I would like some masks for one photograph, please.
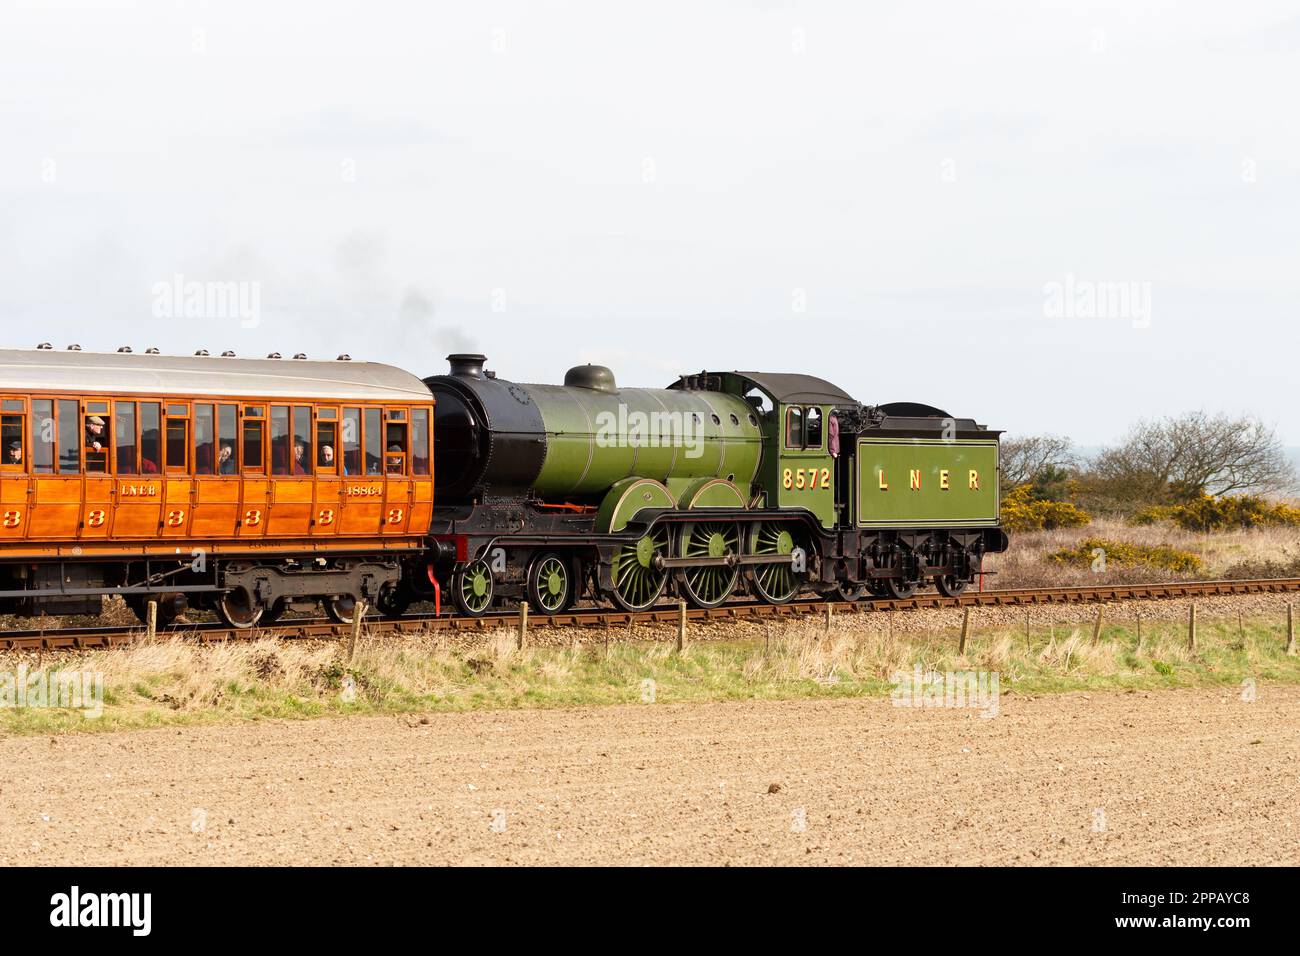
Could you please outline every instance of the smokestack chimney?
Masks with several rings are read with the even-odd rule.
[[[476,378],[484,378],[484,365],[486,361],[486,355],[474,353],[458,353],[447,356],[447,360],[450,364],[450,374],[454,376],[462,376]]]

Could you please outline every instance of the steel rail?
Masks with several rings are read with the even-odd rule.
[[[754,601],[734,602],[712,609],[686,608],[687,621],[787,619],[824,612],[828,605],[836,615],[960,607],[1004,607],[1287,593],[1300,591],[1300,577],[1227,581],[1203,581],[1051,588],[1003,589],[964,593],[955,599],[928,592],[903,599],[871,598],[851,602],[840,599],[808,598],[777,605]],[[145,632],[143,627],[100,626],[0,632],[0,650],[68,650],[112,647],[140,641]],[[184,637],[202,643],[269,637],[285,639],[335,639],[349,635],[352,626],[319,619],[294,619],[255,629],[237,629],[218,623],[182,624],[159,630],[159,635]],[[640,612],[627,612],[597,607],[575,609],[551,616],[529,611],[530,628],[582,627],[587,628],[673,623],[679,621],[680,609],[672,604]],[[368,631],[399,634],[429,631],[481,631],[512,626],[518,619],[516,611],[478,617],[409,615],[398,618],[368,617],[363,624]]]

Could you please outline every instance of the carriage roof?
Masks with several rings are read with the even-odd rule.
[[[255,359],[207,356],[175,356],[141,353],[103,353],[72,351],[0,349],[0,389],[23,392],[44,390],[86,393],[277,398],[405,403],[432,401],[429,390],[417,376],[392,366],[379,363],[337,360],[332,362],[295,359]]]

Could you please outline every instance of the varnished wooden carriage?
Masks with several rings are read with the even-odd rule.
[[[323,604],[332,617],[348,621],[358,600],[397,614],[427,586],[420,562],[434,500],[430,436],[434,400],[419,377],[375,363],[67,351],[0,350],[0,613],[42,614],[96,613],[106,595],[121,594],[137,612],[157,598],[163,623],[197,601],[239,627],[268,622],[287,608]]]

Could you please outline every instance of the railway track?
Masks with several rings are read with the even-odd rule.
[[[1230,581],[1181,582],[1061,588],[1007,589],[970,592],[953,599],[932,592],[904,599],[870,599],[853,602],[839,600],[809,599],[778,605],[755,602],[739,602],[712,609],[686,608],[687,621],[774,619],[824,613],[829,603],[834,615],[843,615],[965,606],[1001,607],[1300,592],[1300,577]],[[87,649],[120,646],[142,639],[144,628],[105,626],[8,632],[0,633],[0,650]],[[219,623],[199,623],[174,626],[164,633],[206,643],[271,636],[283,639],[334,639],[349,635],[351,627],[321,619],[286,620],[266,629],[238,630]],[[680,609],[668,605],[635,614],[603,608],[577,609],[551,616],[529,615],[529,627],[603,627],[641,623],[670,623],[679,621]],[[398,619],[366,618],[367,631],[400,634],[431,630],[480,631],[510,626],[518,620],[516,612],[471,617],[410,615]]]

